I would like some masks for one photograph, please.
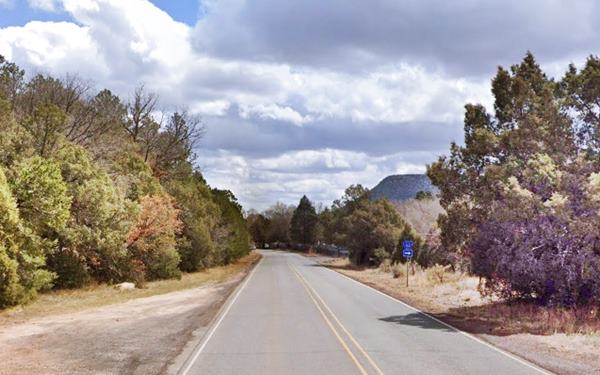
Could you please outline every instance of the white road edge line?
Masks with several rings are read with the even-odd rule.
[[[506,356],[540,373],[548,375],[552,375],[553,373],[541,368],[536,365],[516,356],[489,343],[445,322],[429,314],[398,299],[376,289],[366,284],[360,282],[348,276],[336,271],[332,270],[325,266],[322,267],[326,269],[350,280],[355,283],[372,290],[382,295],[431,319],[457,332]]]
[[[205,337],[201,345],[195,352],[193,356],[192,356],[184,370],[179,374],[183,375],[187,375],[192,366],[198,358],[214,334],[217,329],[236,301],[262,262],[264,258],[263,256],[259,261],[238,290],[232,299],[229,301],[227,306],[209,332]]]

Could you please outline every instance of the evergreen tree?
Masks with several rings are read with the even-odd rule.
[[[217,253],[214,257],[214,261],[216,265],[223,265],[228,264],[248,254],[250,250],[249,244],[250,242],[250,236],[242,212],[242,208],[237,199],[231,191],[227,190],[211,189],[214,201],[219,206],[221,217],[216,233],[215,241],[217,245]]]
[[[440,201],[446,212],[439,219],[442,247],[468,259],[473,273],[483,279],[482,290],[507,298],[536,299],[539,303],[570,306],[600,302],[598,246],[600,239],[597,229],[600,224],[598,189],[600,181],[598,173],[598,109],[600,66],[597,59],[591,57],[582,72],[571,67],[562,81],[557,83],[544,74],[529,52],[522,62],[508,70],[500,68],[492,83],[492,90],[495,100],[493,113],[488,113],[482,105],[466,105],[464,146],[452,144],[450,157],[443,157],[428,168],[428,176],[440,189]]]
[[[318,217],[315,208],[307,197],[303,196],[293,214],[290,227],[290,233],[292,241],[304,244],[312,244],[316,241]]]

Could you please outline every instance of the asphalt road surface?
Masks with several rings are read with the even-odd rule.
[[[310,258],[286,252],[262,251],[264,257],[231,298],[181,370],[181,374],[311,374],[445,374],[539,374],[544,372],[532,365],[495,349],[370,288],[317,264]]]

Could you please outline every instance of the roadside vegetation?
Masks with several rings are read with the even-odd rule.
[[[159,109],[157,96],[139,87],[127,102],[106,90],[95,92],[91,85],[76,77],[57,78],[41,74],[26,79],[25,71],[0,57],[0,308],[30,302],[40,291],[133,281],[140,287],[153,280],[182,278],[182,271],[191,272],[230,263],[249,253],[248,234],[240,206],[231,192],[210,188],[199,171],[194,168],[194,148],[205,132],[201,121],[184,110],[170,112]]]
[[[71,313],[87,309],[120,303],[134,299],[147,297],[210,285],[223,283],[236,275],[248,270],[260,259],[260,255],[255,252],[251,253],[228,265],[211,267],[201,271],[190,273],[182,273],[181,279],[167,279],[147,282],[144,288],[138,288],[130,290],[121,290],[110,285],[102,284],[92,284],[76,289],[60,289],[52,290],[42,294],[34,301],[25,305],[8,308],[0,312],[0,326],[7,324],[16,324],[20,322],[52,315]]]
[[[482,105],[466,105],[464,147],[452,143],[450,155],[429,166],[428,175],[440,190],[440,202],[446,213],[439,218],[441,245],[447,252],[469,260],[469,272],[483,279],[482,292],[499,296],[507,300],[531,301],[541,305],[592,309],[597,312],[600,302],[600,95],[600,59],[591,56],[582,70],[577,70],[572,64],[560,82],[550,79],[542,71],[529,52],[522,62],[508,70],[500,68],[492,81],[492,90],[495,100],[493,113],[489,113]]]

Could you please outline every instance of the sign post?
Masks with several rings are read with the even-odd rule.
[[[414,253],[413,250],[413,246],[414,242],[411,240],[403,240],[402,245],[403,243],[403,255],[406,259],[406,287],[408,287],[409,263],[412,258]]]

